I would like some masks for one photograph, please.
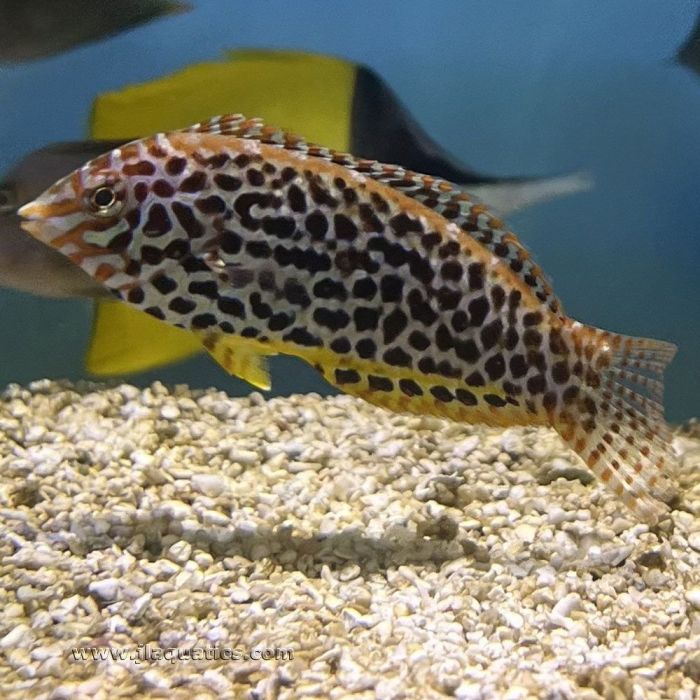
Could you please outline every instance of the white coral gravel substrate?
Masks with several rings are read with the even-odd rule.
[[[637,521],[590,476],[552,431],[532,428],[496,430],[386,412],[352,398],[302,395],[266,400],[259,394],[235,400],[215,390],[88,386],[42,381],[25,388],[10,385],[0,401],[0,696],[7,699],[154,698],[461,698],[694,699],[700,694],[700,441],[688,434],[676,436],[682,498],[665,524],[655,532]],[[235,658],[201,656],[228,649]]]

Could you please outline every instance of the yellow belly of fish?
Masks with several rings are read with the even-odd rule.
[[[502,426],[545,423],[545,416],[529,414],[523,407],[509,404],[499,407],[489,405],[483,397],[488,394],[505,399],[503,388],[493,384],[480,387],[468,386],[463,380],[447,378],[439,375],[415,373],[411,370],[338,354],[323,348],[307,348],[283,341],[263,342],[220,333],[203,334],[202,341],[204,346],[218,363],[231,374],[243,379],[260,389],[269,390],[271,386],[266,357],[277,354],[297,356],[307,362],[320,372],[328,383],[344,392],[393,411],[437,416],[467,423],[481,423],[493,426]],[[433,387],[444,387],[454,396],[458,389],[466,389],[477,399],[476,405],[467,406],[455,398],[446,402],[430,394]],[[401,379],[410,380],[420,388],[421,394],[410,396],[398,387]],[[336,377],[336,370],[357,372],[359,379],[350,383],[340,383]],[[391,389],[385,390],[372,387],[369,375],[391,381]]]
[[[476,423],[503,427],[541,422],[519,407],[508,404],[503,407],[490,406],[483,399],[483,393],[495,394],[495,387],[479,387],[478,403],[474,406],[467,406],[454,399],[448,402],[433,397],[429,392],[429,387],[442,386],[449,389],[453,385],[443,377],[435,375],[424,375],[425,379],[419,382],[414,375],[405,376],[414,380],[423,390],[423,396],[408,396],[399,389],[394,375],[382,374],[380,368],[370,372],[357,370],[361,381],[351,384],[338,384],[335,380],[335,366],[313,365],[323,375],[327,382],[345,393],[361,398],[372,404],[400,413],[412,413],[422,415],[431,415],[465,423]],[[368,374],[392,379],[393,388],[388,391],[374,389],[370,386]],[[469,387],[469,391],[474,394],[474,387]],[[387,366],[377,366],[384,367],[386,373]]]

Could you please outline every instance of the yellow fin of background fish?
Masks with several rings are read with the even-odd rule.
[[[160,79],[98,96],[93,107],[91,137],[97,139],[128,139],[162,131],[179,129],[188,124],[234,110],[259,115],[270,122],[303,132],[313,139],[339,150],[347,150],[350,142],[352,103],[356,68],[354,64],[331,57],[290,52],[249,51],[228,51],[226,60],[195,65]],[[86,357],[86,369],[93,374],[104,376],[141,372],[181,360],[202,350],[200,340],[189,333],[172,328],[141,312],[112,302],[97,303],[93,332]],[[259,388],[269,388],[269,376],[262,360],[250,377],[232,372]],[[249,351],[240,361],[255,366]]]
[[[101,376],[129,374],[144,371],[190,357],[202,350],[200,339],[189,332],[164,323],[120,301],[102,300],[96,302],[91,341],[85,357],[85,366],[90,373]]]
[[[205,336],[202,343],[214,360],[230,374],[246,381],[258,389],[267,390],[271,389],[271,380],[267,361],[264,356],[275,355],[275,351],[253,340],[216,333],[210,333]]]
[[[229,60],[198,64],[158,80],[99,95],[94,103],[92,137],[106,139],[139,137],[159,131],[176,130],[214,115],[235,111],[259,116],[267,121],[289,129],[302,131],[309,138],[339,150],[345,150],[349,147],[355,68],[353,64],[331,57],[289,52],[231,51]]]

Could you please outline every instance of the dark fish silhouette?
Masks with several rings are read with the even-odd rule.
[[[0,62],[13,63],[50,56],[86,43],[93,42],[119,33],[167,14],[189,11],[188,5],[170,0],[121,0],[110,2],[95,0],[2,0],[0,24]]]
[[[679,49],[676,55],[676,60],[683,65],[700,75],[700,16],[696,21],[694,27],[686,40]]]
[[[477,196],[499,213],[504,214],[553,198],[589,189],[593,183],[585,173],[575,173],[565,176],[546,178],[518,177],[494,177],[475,171],[461,163],[430,137],[401,102],[389,85],[370,69],[364,66],[357,66],[352,107],[352,127],[349,150],[353,153],[382,162],[398,163],[410,170],[431,174],[459,185],[468,192]]]

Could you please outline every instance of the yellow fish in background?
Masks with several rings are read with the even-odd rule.
[[[554,178],[493,178],[475,172],[458,163],[423,131],[389,88],[371,69],[329,56],[281,51],[236,50],[228,53],[229,60],[198,64],[153,82],[137,85],[99,96],[94,103],[91,136],[96,139],[129,139],[137,135],[179,128],[182,124],[193,123],[207,115],[227,113],[234,105],[237,112],[257,115],[268,123],[279,124],[338,151],[348,151],[384,162],[398,162],[416,171],[429,173],[460,184],[490,203],[502,213],[554,197],[588,189],[591,181],[584,175],[576,174]],[[135,310],[112,303],[97,303],[95,327],[86,356],[86,369],[93,374],[106,376],[139,372],[182,359],[202,351],[198,339],[161,324]]]
[[[232,105],[294,128],[302,128],[321,142],[332,144],[338,149],[347,150],[351,139],[351,114],[356,66],[350,63],[329,57],[283,52],[234,51],[230,53],[230,60],[199,64],[159,80],[98,96],[94,105],[91,131],[92,138],[108,140],[126,139],[196,121],[204,115],[228,111]],[[202,351],[201,340],[186,331],[163,324],[133,308],[117,302],[97,302],[91,343],[85,357],[86,369],[93,374],[103,376],[136,373],[184,359]]]
[[[341,151],[347,151],[386,162],[398,162],[415,171],[429,173],[457,183],[503,213],[554,197],[589,188],[587,177],[578,175],[550,178],[495,178],[478,173],[457,162],[422,130],[384,81],[368,68],[330,57],[299,52],[231,51],[226,60],[195,65],[173,75],[99,96],[94,104],[91,132],[92,141],[54,144],[27,155],[0,183],[0,285],[49,297],[86,297],[96,299],[93,331],[86,357],[86,369],[94,375],[109,376],[136,373],[177,361],[201,351],[199,341],[187,333],[155,322],[151,317],[103,298],[109,294],[104,287],[50,248],[20,231],[16,209],[38,195],[61,175],[139,135],[178,127],[211,114],[238,110],[258,115]]]

